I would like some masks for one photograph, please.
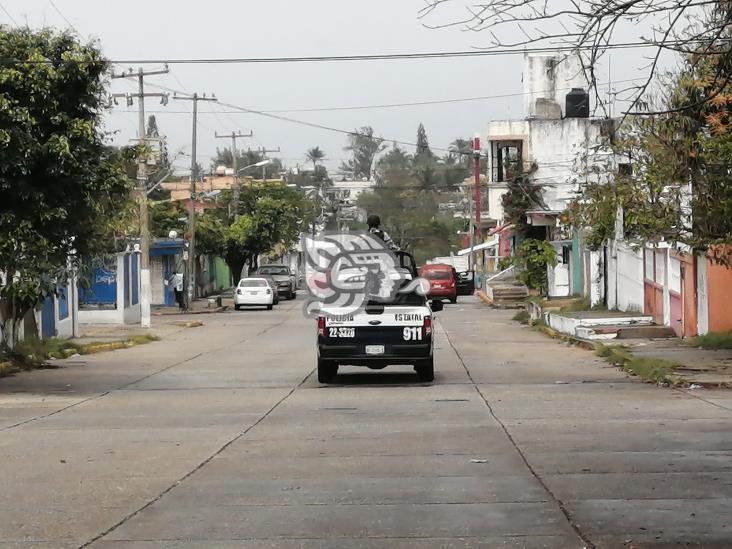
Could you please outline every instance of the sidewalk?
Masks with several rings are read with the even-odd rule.
[[[594,350],[609,362],[647,381],[695,388],[732,389],[732,349],[713,350],[696,347],[689,341],[668,336],[669,328],[652,325],[649,318],[633,314],[603,311],[569,311],[545,315],[546,309],[529,302],[527,320],[548,336],[568,340],[589,350]],[[487,305],[491,304],[480,296]],[[604,337],[605,333],[614,337]],[[557,308],[549,307],[550,312]],[[549,323],[545,321],[548,315]]]
[[[81,344],[92,343],[103,343],[124,340],[138,336],[150,335],[162,339],[184,329],[202,326],[204,322],[201,315],[223,312],[232,308],[233,299],[229,298],[223,298],[221,308],[215,305],[216,295],[209,298],[202,298],[194,301],[190,310],[183,313],[179,311],[177,307],[164,307],[152,309],[152,328],[143,328],[139,323],[122,325],[112,324],[81,324],[80,329],[80,337],[74,338],[74,342]],[[213,305],[210,300],[214,301]]]
[[[683,384],[694,385],[709,388],[725,388],[732,389],[732,350],[708,350],[690,346],[688,342],[678,339],[652,339],[648,340],[632,339],[619,342],[628,347],[634,355],[641,357],[654,358],[668,361],[680,365],[673,371]]]
[[[233,290],[228,290],[218,294],[194,300],[189,309],[186,313],[180,313],[178,306],[164,307],[155,307],[152,312],[153,316],[183,315],[188,314],[207,314],[221,312],[233,308]],[[221,304],[220,308],[216,301],[220,299]]]

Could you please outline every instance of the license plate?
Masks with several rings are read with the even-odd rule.
[[[365,347],[365,351],[367,355],[383,355],[385,351],[385,347],[382,345],[368,345]]]
[[[248,293],[253,296],[258,295],[258,292],[254,291],[252,291]]]
[[[334,338],[355,338],[355,328],[329,328],[329,337]]]

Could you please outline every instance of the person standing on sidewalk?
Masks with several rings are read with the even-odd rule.
[[[184,275],[180,272],[175,272],[165,281],[165,285],[172,285],[175,296],[175,298],[179,308],[179,312],[184,312],[186,309],[184,294]]]

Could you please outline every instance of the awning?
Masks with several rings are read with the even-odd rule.
[[[477,252],[488,249],[493,247],[497,247],[499,243],[497,239],[492,241],[490,241],[475,245],[472,249],[473,252]],[[467,255],[471,253],[471,247],[463,250],[458,251],[457,254],[459,256]]]

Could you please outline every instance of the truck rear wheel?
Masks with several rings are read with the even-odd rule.
[[[332,361],[322,359],[318,358],[317,368],[318,380],[321,383],[330,383],[337,374],[338,370],[338,364]]]

